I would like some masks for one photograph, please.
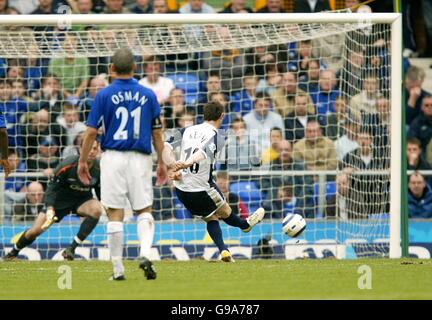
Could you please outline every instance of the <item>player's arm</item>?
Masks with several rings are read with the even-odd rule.
[[[157,176],[156,185],[159,186],[164,185],[167,181],[167,168],[163,160],[164,139],[164,135],[163,126],[160,117],[160,107],[158,103],[155,94],[152,97],[152,105],[151,103],[153,115],[152,124],[152,140],[154,148],[156,151],[158,160],[157,161],[157,171],[156,169]]]

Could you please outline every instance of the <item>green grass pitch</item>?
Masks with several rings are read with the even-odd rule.
[[[158,271],[158,280],[146,280],[136,261],[125,261],[127,281],[118,282],[108,281],[111,271],[111,262],[85,261],[75,261],[71,262],[55,261],[32,262],[26,261],[0,262],[0,299],[157,299],[164,300],[195,299],[199,300],[260,299],[432,299],[432,260],[402,259],[403,260],[374,259],[344,260],[325,259],[321,260],[239,260],[234,263],[211,262],[199,260],[185,262],[175,261],[156,261],[155,265]],[[70,265],[72,272],[72,289],[58,289],[58,280],[61,275],[57,272],[61,265]],[[372,270],[372,289],[358,289],[359,276],[358,267],[367,264]]]

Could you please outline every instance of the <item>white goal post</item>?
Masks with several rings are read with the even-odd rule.
[[[117,47],[129,44],[134,51],[140,50],[149,55],[180,53],[186,49],[192,52],[210,51],[215,49],[246,48],[261,45],[279,44],[284,42],[305,40],[324,34],[327,27],[328,35],[351,30],[357,30],[361,26],[367,27],[374,24],[385,24],[389,26],[391,34],[389,52],[391,59],[389,68],[390,72],[389,96],[391,120],[390,150],[390,173],[389,258],[401,258],[401,190],[407,186],[401,186],[402,167],[401,163],[402,149],[402,104],[402,15],[397,13],[322,13],[310,14],[291,13],[287,14],[155,14],[145,15],[130,14],[108,15],[103,14],[93,15],[10,15],[2,16],[0,20],[0,58],[25,58],[28,54],[26,46],[30,40],[29,32],[17,30],[2,31],[2,27],[19,26],[35,26],[104,25],[140,27],[152,26],[145,30],[141,29],[137,32],[140,42],[117,42],[111,47],[105,45],[97,48],[99,56],[110,56]],[[154,37],[160,34],[178,35],[176,25],[219,25],[228,26],[237,32],[232,32],[228,35],[213,33],[204,40],[187,42],[180,34],[176,43],[165,43],[153,45]],[[43,47],[35,55],[52,57],[65,55],[63,51]],[[82,46],[75,51],[76,56],[89,56],[96,53],[88,51]],[[253,32],[261,27],[263,32]]]

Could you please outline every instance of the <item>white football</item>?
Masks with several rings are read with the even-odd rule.
[[[295,238],[299,236],[305,230],[306,226],[306,222],[304,218],[301,215],[297,214],[288,214],[288,215],[284,217],[282,224],[282,231],[290,237]]]

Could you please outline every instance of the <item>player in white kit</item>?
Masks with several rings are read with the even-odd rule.
[[[262,221],[265,213],[264,209],[260,208],[245,220],[233,214],[231,208],[213,180],[214,165],[219,152],[223,146],[223,138],[217,133],[224,118],[224,107],[218,103],[210,102],[204,106],[204,123],[188,127],[179,131],[165,143],[164,154],[164,160],[172,171],[169,176],[174,181],[177,197],[193,215],[202,217],[207,223],[207,231],[219,249],[223,261],[230,262],[234,261],[228,249],[223,240],[222,233],[219,223],[219,219],[223,220],[229,225],[240,228],[244,232],[249,232],[253,226]],[[180,161],[175,161],[174,150],[180,146]]]

